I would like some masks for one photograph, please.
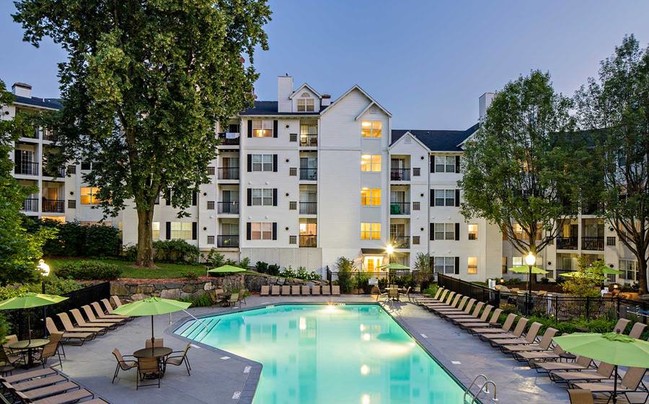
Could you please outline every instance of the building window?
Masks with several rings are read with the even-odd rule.
[[[207,244],[211,244],[211,245],[215,244],[215,236],[213,235],[208,235],[207,238]]]
[[[418,210],[416,211],[420,210],[420,202],[413,202],[413,210]]]
[[[250,233],[250,240],[273,240],[273,223],[269,222],[251,222],[250,225],[251,232]]]
[[[361,223],[361,240],[381,240],[381,223]]]
[[[420,176],[421,174],[421,168],[417,167],[414,167],[413,170],[413,176]]]
[[[361,155],[361,171],[366,172],[381,172],[381,155]]]
[[[433,240],[456,240],[456,223],[434,223],[434,229]]]
[[[478,273],[477,258],[478,257],[468,257],[467,269],[467,273],[471,275],[474,275]]]
[[[314,112],[315,108],[315,101],[314,99],[310,97],[306,93],[301,96],[304,98],[299,98],[297,101],[297,112]]]
[[[413,245],[419,245],[420,243],[420,236],[413,236]]]
[[[290,235],[289,238],[289,244],[295,245],[296,243],[297,245],[297,236],[295,235]]]
[[[297,168],[295,167],[290,167],[289,170],[289,176],[297,176]]]
[[[382,121],[361,121],[361,133],[362,137],[371,138],[380,138],[382,135]]]
[[[433,206],[459,206],[459,200],[457,200],[459,190],[453,189],[437,189],[432,191],[434,191],[433,200]]]
[[[80,187],[80,202],[84,205],[88,205],[99,204],[99,200],[96,194],[100,191],[98,187]]]
[[[76,209],[76,200],[68,200],[68,209]]]
[[[67,173],[71,175],[76,174],[76,166],[74,165],[68,165],[67,168]]]
[[[434,168],[433,172],[450,173],[454,173],[459,172],[460,156],[433,156],[434,162]]]
[[[297,201],[289,201],[289,210],[297,210]]]
[[[289,141],[292,142],[297,142],[297,133],[290,133],[289,136]]]
[[[478,225],[476,224],[469,224],[468,227],[468,239],[471,240],[477,240],[478,238]]]
[[[609,246],[615,246],[616,244],[616,238],[614,237],[610,237],[610,236],[606,238],[606,245]]]
[[[273,128],[274,122],[271,120],[252,120],[252,131],[253,137],[273,137]]]
[[[455,257],[434,257],[434,270],[436,273],[449,274],[456,274],[456,261]]]
[[[363,268],[364,272],[373,272],[379,270],[382,265],[383,261],[383,257],[373,256],[365,256],[363,262]]]
[[[208,166],[207,169],[207,175],[214,176],[216,172],[216,168],[213,166]]]
[[[373,189],[363,188],[361,191],[361,202],[362,206],[381,206],[381,189],[377,188]]]
[[[159,240],[160,238],[160,222],[152,222],[152,239],[155,240]]]
[[[215,201],[207,201],[207,210],[214,210],[215,208]]]
[[[81,161],[81,170],[91,170],[91,162],[87,161],[83,161],[82,163]]]
[[[631,281],[635,281],[637,278],[637,262],[633,260],[619,260],[619,269],[623,272],[619,275],[621,279],[625,279]]]
[[[255,171],[259,172],[269,172],[274,171],[274,155],[270,154],[251,154],[251,169],[254,173]]]
[[[192,222],[170,222],[170,228],[171,232],[170,234],[170,238],[173,239],[192,240],[192,232],[193,226]]]
[[[273,189],[267,188],[269,189],[263,188],[265,189],[257,188],[253,188],[251,191],[251,206],[274,206],[273,195]]]

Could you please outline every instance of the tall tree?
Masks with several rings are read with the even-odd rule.
[[[152,267],[152,220],[156,198],[163,192],[169,195],[172,204],[182,216],[199,184],[207,182],[207,165],[216,155],[215,123],[224,121],[252,103],[253,84],[258,76],[252,65],[255,48],[267,49],[267,37],[262,27],[270,20],[270,11],[265,0],[125,0],[121,1],[99,0],[90,2],[75,0],[24,0],[16,2],[17,13],[12,16],[25,30],[24,39],[37,46],[44,36],[49,36],[69,54],[68,60],[58,65],[64,106],[58,118],[57,142],[61,147],[61,160],[92,162],[92,170],[83,178],[89,185],[99,187],[100,205],[106,215],[115,215],[133,198],[138,216],[138,244],[137,265]]]
[[[640,293],[647,293],[647,269],[649,250],[649,48],[641,49],[638,42],[632,35],[624,38],[621,46],[616,47],[614,55],[601,62],[598,80],[592,78],[576,94],[579,122],[581,129],[593,131],[597,154],[601,161],[603,169],[602,191],[599,196],[605,207],[603,214],[621,242],[637,258],[637,274]]]
[[[576,153],[561,145],[565,142],[572,142],[572,138],[562,135],[572,131],[574,123],[569,114],[571,100],[555,93],[552,87],[549,74],[533,70],[528,77],[522,77],[507,84],[494,98],[485,118],[475,136],[466,144],[463,180],[459,182],[464,192],[464,202],[460,208],[465,217],[483,217],[498,226],[518,252],[525,254],[529,252],[536,254],[548,245],[558,234],[561,228],[555,224],[557,220],[576,211],[577,199],[568,197],[574,192],[572,180],[574,172],[565,168],[569,156]],[[522,232],[522,238],[518,235],[517,224]]]
[[[0,285],[5,285],[9,283],[23,283],[36,280],[38,275],[36,268],[38,259],[42,257],[42,246],[46,239],[52,235],[52,230],[43,229],[33,234],[28,233],[23,224],[24,215],[20,211],[27,196],[36,189],[21,186],[12,175],[14,163],[9,157],[14,148],[14,143],[18,138],[21,127],[24,123],[23,118],[19,116],[12,120],[0,120],[0,269]],[[0,106],[10,106],[14,100],[13,95],[6,91],[4,82],[0,80]]]

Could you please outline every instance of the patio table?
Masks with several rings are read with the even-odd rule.
[[[49,343],[49,339],[32,339],[30,340],[21,340],[8,344],[7,346],[10,350],[18,352],[26,352],[27,357],[23,367],[29,368],[34,366],[34,351],[43,347]]]

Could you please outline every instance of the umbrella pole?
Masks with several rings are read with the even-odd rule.
[[[28,335],[29,345],[31,345],[31,313],[28,311],[27,315],[28,319]]]
[[[613,399],[613,403],[616,404],[617,402],[617,387],[618,371],[618,367],[616,364],[614,367],[615,372],[614,377],[614,386]]]
[[[151,340],[152,356],[154,352],[154,340],[155,342],[154,333],[154,325],[153,314],[151,317],[151,326],[152,336]]]

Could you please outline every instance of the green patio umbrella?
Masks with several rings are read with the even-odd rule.
[[[66,297],[55,295],[28,292],[15,297],[10,298],[1,302],[0,303],[0,310],[10,310],[27,309],[51,305],[56,304],[69,298]],[[28,337],[31,342],[31,315],[28,315]]]
[[[403,265],[399,263],[390,263],[385,265],[379,266],[379,269],[398,270],[408,270],[411,269],[407,266]]]
[[[522,274],[529,274],[529,268],[526,264],[522,266],[517,266],[510,268],[509,269],[510,272]],[[532,268],[532,274],[546,274],[549,272],[541,268],[534,266]]]
[[[623,271],[616,269],[608,267],[606,267],[602,269],[602,273],[605,275],[619,275],[623,273]]]
[[[208,273],[217,274],[228,274],[235,273],[246,272],[246,269],[245,269],[231,265],[224,265],[219,267],[211,269],[207,271]]]
[[[189,302],[183,302],[175,300],[156,297],[150,297],[145,299],[122,305],[113,310],[112,314],[116,314],[128,316],[151,316],[151,329],[152,335],[151,339],[152,351],[154,346],[154,327],[153,316],[155,315],[166,314],[181,311],[186,309],[192,304]]]
[[[614,365],[615,372],[614,383],[613,402],[616,403],[618,370],[618,366],[649,368],[649,342],[613,332],[601,334],[599,333],[575,333],[554,338],[554,342],[559,345],[562,349],[575,355],[579,355]]]

